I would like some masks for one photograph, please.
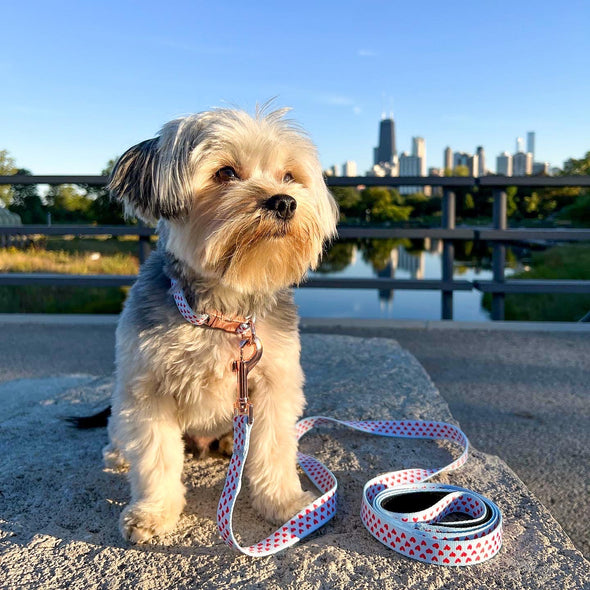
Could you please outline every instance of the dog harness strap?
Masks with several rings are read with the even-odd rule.
[[[440,472],[457,469],[466,462],[468,455],[468,439],[457,426],[441,422],[408,420],[398,421],[343,421],[321,416],[303,418],[296,426],[298,439],[317,425],[333,423],[367,433],[388,437],[448,440],[462,447],[462,455],[445,467],[433,469],[409,469],[383,474],[369,481],[364,487],[360,517],[370,533],[382,543],[403,555],[427,563],[454,566],[462,566],[480,563],[490,559],[499,551],[502,543],[502,519],[500,511],[494,503],[480,495],[465,489],[454,486],[425,482]],[[323,494],[261,542],[248,547],[241,546],[233,533],[232,518],[235,501],[240,490],[244,466],[247,457],[252,424],[247,415],[235,415],[234,420],[234,449],[217,512],[217,523],[222,538],[227,545],[245,554],[256,557],[271,555],[289,547],[319,528],[335,515],[337,482],[333,473],[314,457],[298,453],[299,465]],[[416,511],[409,511],[408,504],[415,503],[418,497],[423,497]]]

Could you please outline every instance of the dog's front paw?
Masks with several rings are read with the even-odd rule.
[[[274,524],[281,524],[287,521],[291,518],[306,506],[314,502],[317,496],[311,492],[301,492],[298,496],[287,501],[279,502],[271,501],[267,498],[258,498],[253,501],[254,508],[268,521]]]
[[[139,502],[130,505],[125,508],[121,514],[120,521],[120,530],[124,538],[133,543],[145,543],[154,537],[162,535],[169,532],[174,529],[181,511],[149,510]]]

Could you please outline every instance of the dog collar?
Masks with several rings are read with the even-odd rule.
[[[178,309],[180,313],[188,323],[198,326],[203,326],[216,329],[220,329],[227,332],[243,336],[247,336],[254,333],[255,318],[253,316],[244,318],[238,317],[232,318],[228,318],[219,313],[213,312],[196,313],[187,302],[184,292],[179,282],[175,279],[171,279],[172,289],[172,293]]]

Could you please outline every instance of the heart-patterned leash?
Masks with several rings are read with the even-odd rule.
[[[385,545],[406,556],[424,562],[442,565],[461,566],[480,563],[493,557],[500,549],[502,542],[502,521],[500,511],[494,503],[478,494],[459,487],[425,482],[436,474],[461,467],[467,459],[468,442],[463,432],[452,424],[429,421],[343,421],[321,416],[304,418],[296,426],[299,438],[317,425],[334,423],[367,433],[390,437],[433,439],[445,439],[461,445],[464,451],[457,460],[440,469],[409,469],[383,474],[369,481],[364,487],[361,510],[361,518],[370,533]],[[323,525],[335,515],[337,480],[331,471],[315,458],[298,452],[298,463],[322,494],[263,541],[248,547],[241,546],[233,534],[232,517],[235,502],[240,490],[243,470],[247,455],[252,424],[247,415],[237,414],[234,419],[234,449],[217,512],[218,527],[224,542],[234,549],[251,556],[264,556],[273,554],[293,545]],[[419,509],[411,512],[405,507],[409,504],[419,504]]]
[[[382,474],[369,481],[364,487],[360,517],[370,533],[378,540],[399,553],[422,562],[453,566],[464,566],[483,562],[493,557],[500,549],[502,542],[502,519],[500,511],[494,503],[480,495],[463,488],[426,481],[441,472],[457,469],[468,460],[468,439],[457,426],[443,422],[411,420],[344,421],[318,415],[302,419],[296,426],[298,439],[316,426],[333,423],[371,434],[388,437],[446,440],[461,446],[463,452],[456,460],[441,468],[427,469],[414,468]],[[248,547],[241,546],[233,533],[232,521],[234,506],[240,490],[253,422],[253,409],[248,399],[247,377],[262,356],[262,344],[256,336],[254,318],[228,319],[213,313],[196,314],[189,306],[179,285],[174,280],[172,292],[180,312],[186,320],[195,325],[221,329],[243,337],[240,346],[240,358],[232,364],[238,380],[238,397],[235,405],[234,428],[234,447],[217,512],[217,523],[222,538],[227,545],[245,554],[257,557],[270,555],[290,547],[322,526],[335,515],[338,482],[332,472],[314,457],[298,452],[298,460],[301,467],[322,494],[263,541]]]

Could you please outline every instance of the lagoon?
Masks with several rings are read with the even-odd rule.
[[[375,289],[332,289],[298,288],[294,293],[301,317],[437,320],[441,319],[441,291],[416,291],[404,290],[379,292]],[[372,277],[441,279],[441,263],[442,241],[434,241],[422,250],[417,250],[406,244],[396,244],[388,253],[381,252],[377,263],[367,260],[371,253],[359,246],[350,243],[348,251],[349,263],[341,270],[332,270],[328,254],[328,271],[312,273],[308,276],[365,278]],[[489,312],[482,307],[483,293],[474,291],[455,291],[454,296],[454,319],[466,321],[491,321]],[[492,279],[492,273],[487,260],[474,261],[471,257],[469,261],[455,260],[454,279],[479,280]],[[512,270],[507,268],[506,275],[512,274]],[[376,270],[375,266],[380,267],[385,264],[384,268]]]

